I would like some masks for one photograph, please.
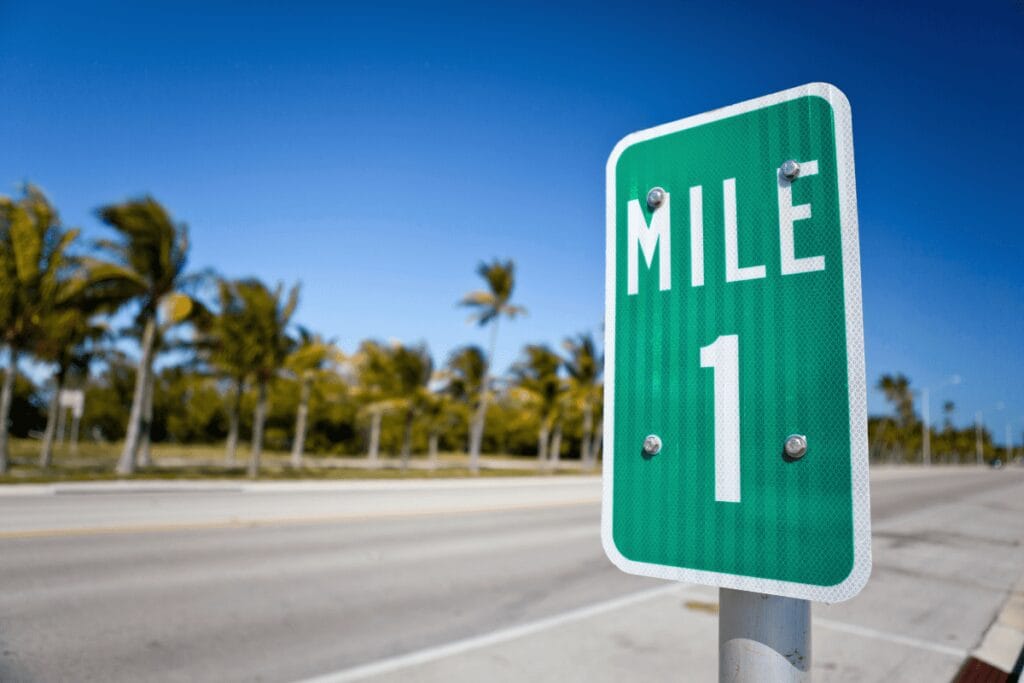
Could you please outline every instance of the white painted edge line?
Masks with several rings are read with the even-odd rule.
[[[250,493],[302,492],[313,491],[392,491],[513,488],[517,487],[540,488],[597,484],[600,480],[600,474],[590,475],[523,476],[474,479],[464,478],[409,480],[306,480],[282,482],[243,482],[227,479],[195,480],[139,480],[55,483],[51,484],[0,484],[0,497],[13,496],[54,495],[58,493],[87,492],[92,493],[144,493],[148,491],[170,492],[169,491],[222,493],[229,489],[233,492]]]
[[[477,479],[466,478],[407,480],[315,480],[249,482],[227,479],[136,480],[114,481],[0,484],[0,498],[11,496],[42,496],[83,491],[91,493],[144,493],[148,490],[221,493],[228,492],[253,493],[323,491],[389,491],[519,487],[541,488],[562,485],[581,485],[598,482],[601,478],[600,473],[575,475],[506,477]],[[975,465],[921,468],[880,465],[873,465],[870,473],[872,480],[900,479],[912,477],[961,474],[966,471],[989,470]]]
[[[593,604],[516,626],[388,658],[308,679],[301,683],[344,683],[361,680],[373,676],[388,673],[527,636],[562,625],[623,608],[674,592],[684,591],[689,586],[672,584],[630,594],[617,598]]]
[[[887,642],[946,655],[954,658],[963,659],[967,653],[967,649],[948,646],[894,633],[818,617],[813,617],[812,622],[812,627],[820,627],[830,630]]]
[[[277,482],[258,482],[241,484],[244,492],[305,491],[309,490],[382,491],[424,490],[437,489],[492,489],[522,487],[537,488],[556,487],[560,485],[574,485],[597,484],[600,480],[600,473],[584,475],[528,476],[490,477],[477,479],[464,477],[451,478],[394,480],[364,480]]]
[[[684,598],[689,594],[704,595],[708,587],[675,583],[634,593],[582,607],[524,624],[380,660],[303,680],[298,683],[348,683],[428,663],[452,656],[521,638],[563,625],[627,607],[675,592]],[[967,650],[894,633],[814,616],[812,626],[944,655],[962,660],[967,654]]]

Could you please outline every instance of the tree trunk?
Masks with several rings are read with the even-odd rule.
[[[137,461],[140,467],[150,467],[152,463],[151,447],[153,412],[155,374],[151,372],[147,381],[145,401],[143,416],[140,432],[140,441]]]
[[[378,459],[382,417],[383,411],[380,409],[374,409],[371,418],[371,427],[369,443],[368,456],[369,461],[376,466]]]
[[[133,399],[123,449],[116,467],[116,473],[124,475],[134,473],[136,466],[136,455],[138,451],[146,388],[152,368],[152,364],[156,332],[156,321],[154,316],[150,316],[146,321],[144,328],[141,346],[141,353],[136,373]]]
[[[557,468],[560,462],[560,455],[562,436],[563,431],[561,419],[556,424],[549,452],[549,463],[551,468],[553,469]]]
[[[248,477],[255,480],[259,474],[261,453],[263,444],[263,437],[264,425],[267,409],[267,388],[266,383],[261,381],[258,386],[258,398],[254,418],[251,453],[248,468]]]
[[[304,442],[306,434],[308,414],[308,406],[310,398],[312,382],[312,377],[303,377],[300,392],[300,399],[297,411],[295,431],[292,447],[291,460],[291,466],[296,469],[302,467],[304,450]]]
[[[78,455],[78,449],[79,433],[81,417],[73,412],[70,439],[70,453],[73,457]]]
[[[471,433],[469,459],[469,469],[472,474],[479,474],[479,460],[485,423],[488,398],[488,392],[497,338],[499,318],[495,318],[491,333],[488,355],[480,392],[480,398],[476,413],[474,417]]]
[[[67,409],[58,406],[56,417],[56,443],[59,445],[63,445],[65,438],[66,425]]]
[[[583,408],[583,418],[582,433],[580,457],[581,463],[584,467],[591,467],[593,432],[593,411],[589,399],[585,401]]]
[[[240,406],[244,385],[244,380],[240,379],[236,379],[233,389],[233,393],[229,407],[229,428],[227,438],[225,459],[228,466],[234,466],[236,459],[236,455],[239,438]]]
[[[412,410],[408,410],[406,414],[405,424],[401,454],[401,466],[403,470],[407,469],[411,455],[412,435],[415,414]]]
[[[6,473],[9,465],[9,419],[17,370],[18,352],[13,347],[9,347],[8,365],[0,394],[0,473]]]
[[[596,467],[596,465],[600,457],[602,445],[603,445],[603,429],[597,431],[595,442],[593,445],[592,455],[593,459],[593,463]]]
[[[548,456],[548,449],[550,430],[549,421],[546,418],[542,419],[538,435],[538,466],[543,468]]]
[[[438,465],[438,447],[439,435],[437,431],[433,430],[429,433],[428,444],[428,452],[431,468],[436,470]]]
[[[53,449],[56,433],[58,414],[61,410],[60,405],[60,396],[63,382],[59,372],[54,377],[54,394],[50,401],[48,409],[46,426],[40,452],[39,463],[40,469],[46,469],[51,466],[53,457]]]
[[[469,469],[472,474],[477,474],[479,471],[479,458],[482,442],[482,438],[485,424],[487,396],[482,394],[478,403],[477,409],[474,414],[470,434]]]

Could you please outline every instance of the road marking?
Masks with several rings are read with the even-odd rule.
[[[177,480],[147,479],[107,480],[37,484],[25,483],[0,483],[0,497],[11,497],[51,495],[195,492],[199,493],[222,492],[257,493],[367,491],[447,490],[507,488],[540,488],[561,486],[600,485],[600,474],[583,474],[533,475],[528,474],[511,476],[408,478],[382,479],[321,479],[262,481],[243,481],[219,479],[181,479]]]
[[[307,679],[300,683],[348,683],[413,667],[467,652],[503,643],[571,623],[627,607],[678,591],[685,598],[689,588],[694,590],[694,595],[702,594],[701,587],[684,584],[672,584],[622,596],[516,626],[383,659]],[[816,617],[811,624],[828,629],[937,653],[961,659],[967,655],[967,650],[884,631]],[[705,603],[714,606],[717,612],[717,603]]]
[[[590,497],[571,500],[525,504],[494,505],[468,508],[458,507],[410,511],[412,510],[374,513],[351,513],[335,515],[254,519],[248,520],[238,519],[204,522],[122,525],[122,526],[51,528],[11,531],[0,531],[0,540],[144,533],[250,528],[340,523],[433,516],[439,516],[571,507],[599,503],[600,497]]]
[[[945,645],[898,634],[817,617],[812,619],[812,625],[840,632],[893,643],[946,655],[962,659],[968,654],[965,649]]]
[[[470,651],[502,643],[646,601],[680,590],[680,584],[673,584],[630,594],[617,598],[575,609],[535,621],[485,634],[376,661],[370,663],[307,679],[301,683],[344,683],[361,680],[368,677],[392,672]]]

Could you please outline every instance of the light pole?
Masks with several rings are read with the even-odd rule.
[[[977,411],[976,416],[976,446],[977,464],[982,466],[984,461],[983,452],[982,422],[983,416],[982,411]]]
[[[931,462],[930,443],[930,414],[929,391],[927,387],[922,390],[922,406],[923,428],[923,463],[925,467],[930,466]]]

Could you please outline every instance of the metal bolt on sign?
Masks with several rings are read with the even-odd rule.
[[[654,187],[647,193],[647,197],[646,199],[648,207],[652,210],[657,208],[662,205],[666,197],[666,193],[664,189],[660,187]]]
[[[789,180],[793,180],[800,174],[800,166],[798,162],[792,159],[784,162],[781,168],[782,174]]]
[[[644,439],[643,448],[644,453],[650,456],[658,455],[662,448],[662,442],[659,436],[653,434],[648,436]]]
[[[784,446],[785,454],[792,459],[800,459],[807,453],[807,441],[806,436],[798,434],[794,434],[787,437]]]

